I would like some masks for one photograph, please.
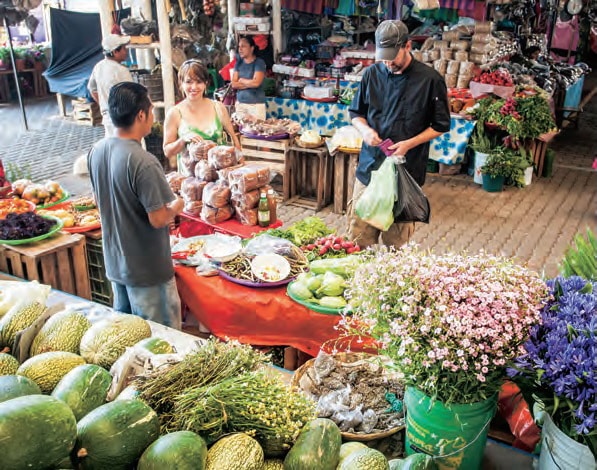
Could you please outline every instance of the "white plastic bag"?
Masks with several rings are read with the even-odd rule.
[[[393,210],[397,195],[397,182],[394,161],[390,158],[386,158],[379,169],[372,172],[370,183],[356,202],[355,211],[359,218],[360,218],[368,224],[382,231],[387,231],[394,222]]]

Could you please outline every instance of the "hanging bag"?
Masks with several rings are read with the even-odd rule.
[[[397,195],[396,200],[393,208],[394,222],[418,222],[429,223],[430,215],[430,205],[428,200],[421,188],[406,169],[404,163],[395,164]]]
[[[230,84],[218,89],[214,94],[217,100],[221,102],[226,106],[234,106],[236,102],[236,91],[231,84]]]

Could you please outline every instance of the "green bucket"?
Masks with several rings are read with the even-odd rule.
[[[406,418],[406,452],[408,456],[417,453],[424,453],[434,457],[434,462],[439,470],[457,469],[468,470],[480,469],[486,444],[488,429],[497,407],[497,395],[482,402],[471,404],[455,404],[447,406],[438,401],[434,401],[416,388],[408,387],[405,394],[404,399],[407,413]]]
[[[498,176],[494,177],[487,174],[482,174],[482,186],[485,191],[490,192],[499,192],[503,190],[504,182],[505,179],[504,176]]]

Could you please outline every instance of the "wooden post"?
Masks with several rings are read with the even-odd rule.
[[[227,2],[228,32],[229,36],[234,34],[234,28],[233,21],[234,17],[238,15],[238,4],[237,0],[228,0]]]
[[[157,0],[156,4],[157,12],[158,27],[160,39],[160,48],[162,71],[162,76],[164,91],[164,100],[165,114],[175,104],[174,85],[174,77],[172,59],[172,49],[170,35],[170,27],[168,13],[166,9],[166,0]]]
[[[274,60],[277,60],[279,55],[284,51],[281,50],[282,38],[281,8],[281,4],[280,0],[272,0],[272,23],[273,35],[272,33],[273,42]]]
[[[98,1],[99,7],[100,21],[101,25],[102,37],[107,37],[111,32],[113,24],[113,19],[114,5],[113,1]]]

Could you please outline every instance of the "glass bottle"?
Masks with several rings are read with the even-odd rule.
[[[270,225],[270,211],[268,202],[266,194],[263,190],[260,194],[260,198],[258,206],[258,214],[257,212],[259,226],[266,227]]]
[[[270,188],[267,192],[267,198],[269,210],[270,218],[270,223],[275,223],[277,220],[277,202],[274,194],[274,190]]]

